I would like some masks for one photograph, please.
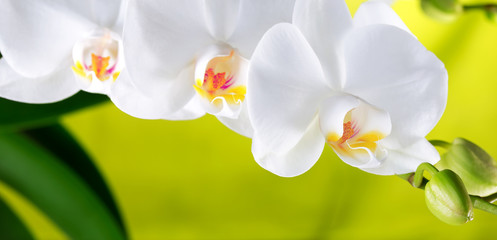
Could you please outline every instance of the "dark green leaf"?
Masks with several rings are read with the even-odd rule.
[[[71,170],[53,156],[27,139],[17,134],[6,132],[0,135],[0,179],[28,199],[49,217],[65,232],[73,239],[126,239],[119,225],[110,212],[89,187]]]
[[[57,120],[61,115],[86,107],[107,101],[108,97],[104,95],[96,94],[92,94],[84,92],[80,92],[72,97],[63,101],[49,104],[30,104],[11,101],[6,99],[0,98],[0,124],[0,130],[29,128],[49,124]]]
[[[43,127],[27,130],[23,132],[23,133],[41,146],[48,150],[80,176],[93,190],[100,198],[114,216],[119,223],[124,233],[125,228],[117,206],[105,181],[98,169],[90,158],[78,143],[64,127],[59,124],[54,124]]]
[[[0,239],[30,240],[34,238],[33,237],[24,224],[10,208],[0,197]]]

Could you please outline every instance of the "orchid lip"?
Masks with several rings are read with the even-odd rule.
[[[237,118],[240,112],[242,103],[244,102],[246,93],[246,84],[248,61],[239,55],[236,50],[228,46],[213,45],[196,61],[195,78],[195,83],[193,86],[201,100],[203,105],[207,112],[218,116],[222,116],[230,118]]]
[[[348,121],[343,123],[343,135],[337,139],[337,134],[333,133],[328,134],[327,141],[334,150],[339,152],[343,155],[348,155],[352,156],[358,153],[355,151],[364,151],[367,149],[372,152],[376,152],[377,148],[377,142],[386,137],[381,133],[377,131],[373,131],[363,134],[359,135],[360,130],[355,122]]]
[[[350,165],[363,168],[377,167],[388,156],[388,152],[383,145],[383,139],[387,137],[391,131],[391,120],[388,113],[374,106],[369,104],[363,100],[351,95],[337,95],[327,100],[320,114],[321,121],[320,121],[322,132],[326,138],[326,141],[339,156],[343,160]]]
[[[79,41],[74,45],[73,52],[73,57],[74,65],[72,69],[78,79],[82,89],[89,92],[104,93],[108,93],[111,85],[118,77],[124,66],[122,43],[119,36],[107,29],[97,29],[86,38]]]

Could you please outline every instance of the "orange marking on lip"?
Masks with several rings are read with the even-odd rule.
[[[343,123],[343,133],[342,137],[338,140],[338,144],[342,144],[349,139],[354,135],[354,128],[353,130],[351,121],[347,121],[349,122]]]
[[[92,62],[91,69],[95,74],[98,79],[102,81],[108,79],[107,69],[109,65],[110,56],[106,57],[104,57],[98,56],[92,53],[91,55],[92,59]]]
[[[221,104],[223,101],[219,98],[223,98],[228,104],[239,104],[244,101],[246,92],[246,86],[238,85],[233,86],[236,80],[232,72],[231,60],[233,62],[234,51],[230,51],[230,55],[221,57],[216,57],[211,60],[204,74],[204,79],[196,79],[194,87],[198,94],[202,97],[207,99],[212,103],[216,105]]]
[[[372,131],[362,134],[356,130],[353,129],[350,121],[343,124],[344,129],[343,134],[339,139],[338,134],[334,133],[329,133],[327,137],[327,141],[330,146],[338,152],[343,155],[352,157],[356,154],[365,153],[365,150],[360,148],[368,148],[371,152],[375,152],[377,148],[377,141],[378,141],[384,138],[383,134],[377,131]]]

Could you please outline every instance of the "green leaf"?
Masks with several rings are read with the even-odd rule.
[[[85,93],[87,92],[81,92],[63,101],[49,104],[30,104],[11,101],[6,99],[0,98],[0,112],[4,114],[0,114],[0,130],[15,130],[25,128],[30,128],[50,124],[57,120],[61,115],[86,107],[108,101],[108,97],[104,95]]]
[[[28,137],[46,150],[50,151],[53,154],[62,162],[74,171],[95,192],[103,203],[104,203],[116,220],[120,225],[121,229],[125,232],[125,226],[111,192],[104,179],[97,167],[81,146],[79,144],[64,127],[57,123],[43,127],[27,130],[22,133]]]
[[[24,224],[11,209],[0,197],[0,239],[30,240],[34,239],[32,235]]]
[[[25,138],[17,134],[5,132],[0,135],[0,180],[3,181],[28,199],[49,217],[65,232],[73,239],[126,239],[118,223],[103,203],[85,183],[66,166],[50,154]]]

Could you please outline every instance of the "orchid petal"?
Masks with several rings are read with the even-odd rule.
[[[206,113],[199,103],[196,95],[194,95],[187,103],[185,106],[175,112],[174,113],[165,115],[161,117],[162,119],[171,120],[191,120],[199,118],[205,115]]]
[[[6,98],[11,100],[29,103],[47,103],[56,102],[71,96],[80,90],[75,82],[73,74],[69,64],[66,66],[59,66],[59,69],[45,76],[36,78],[27,78],[20,75],[9,66],[5,58],[1,58],[0,61],[0,97]],[[66,62],[71,63],[68,58]]]
[[[304,173],[310,169],[318,160],[322,152],[324,143],[324,139],[319,128],[317,117],[309,126],[304,133],[302,137],[297,144],[287,151],[279,153],[277,152],[269,152],[263,155],[254,155],[256,162],[265,169],[277,175],[284,177],[293,177]],[[261,152],[255,148],[262,145],[256,142],[260,139],[258,135],[254,135],[252,148],[252,152]]]
[[[111,97],[117,106],[123,111],[135,117],[149,119],[156,119],[161,118],[171,120],[180,120],[182,113],[174,114],[186,107],[195,95],[193,84],[194,67],[192,63],[173,79],[168,79],[158,86],[157,92],[162,94],[152,95],[143,92],[135,86],[135,82],[132,81],[129,74],[128,67],[123,71],[114,84],[113,89],[111,89]],[[194,108],[195,114],[188,114],[189,110],[186,110],[185,117],[189,119],[194,116],[203,115],[205,111],[197,114]],[[198,100],[195,100],[195,104],[198,104]]]
[[[58,69],[63,62],[71,52],[74,42],[85,36],[90,31],[96,27],[96,25],[78,14],[78,9],[69,6],[74,2],[58,1],[24,0],[23,1],[13,0],[3,0],[0,9],[0,47],[3,57],[7,59],[11,68],[22,75],[28,78],[34,78],[47,75]]]
[[[114,25],[112,28],[113,31],[120,34],[122,36],[123,29],[124,23],[125,18],[127,14],[128,4],[129,0],[121,0],[122,2],[119,9],[119,13],[118,14]]]
[[[331,87],[337,89],[341,87],[344,71],[343,63],[341,60],[341,49],[343,38],[352,27],[352,19],[346,4],[343,0],[297,0],[294,8],[293,23],[300,29],[319,58],[326,78]]]
[[[162,115],[167,109],[163,110],[161,109],[164,105],[157,101],[155,101],[138,90],[131,81],[128,73],[126,69],[122,71],[114,84],[112,84],[111,90],[109,96],[116,107],[117,107],[124,112],[134,117],[145,119],[159,119]]]
[[[207,28],[213,37],[218,40],[223,41],[230,37],[234,30],[238,16],[239,10],[240,0],[205,0],[204,3]]]
[[[255,132],[254,135],[258,135],[258,140],[252,144],[259,145],[254,148],[264,152],[284,153],[296,145],[300,140],[317,112],[319,103],[328,91],[320,66],[319,61],[304,37],[296,27],[287,23],[280,23],[269,30],[264,36],[254,52],[249,69],[249,77],[247,97],[248,111]],[[254,155],[262,154],[254,152]]]
[[[87,2],[86,4],[90,5],[90,8],[85,8],[91,11],[88,12],[89,19],[91,19],[100,26],[110,28],[115,25],[118,21],[118,17],[122,9],[121,7],[125,4],[127,0],[108,0],[88,1],[72,0],[79,3],[77,4],[81,4]]]
[[[346,114],[351,110],[356,107],[360,105],[360,100],[354,96],[348,95],[339,95],[337,96],[333,96],[326,99],[322,102],[320,107],[319,116],[321,130],[324,136],[326,136],[331,133],[336,134],[338,138],[343,135],[343,125]]]
[[[230,129],[241,135],[251,138],[253,135],[253,129],[250,121],[246,104],[242,104],[240,113],[236,119],[229,118],[225,117],[217,116],[218,120]]]
[[[156,119],[179,120],[189,120],[198,118],[204,115],[205,113],[192,95],[191,99],[180,109],[172,113],[168,113],[169,109],[167,103],[163,103],[167,100],[161,100],[153,99],[139,91],[132,82],[126,69],[125,69],[113,85],[109,96],[115,105],[124,112],[134,117],[145,119]]]
[[[437,163],[440,160],[440,156],[436,149],[425,139],[417,139],[414,143],[403,148],[397,149],[387,149],[388,153],[386,158],[379,167],[371,168],[360,168],[367,172],[379,175],[386,175],[403,174],[416,171],[417,168],[421,163],[426,162],[433,164]]]
[[[227,42],[235,48],[237,48],[241,55],[247,58],[250,58],[257,44],[263,35],[269,28],[278,23],[285,22],[291,22],[293,9],[295,0],[273,0],[269,1],[265,0],[242,0],[240,3],[240,10],[234,31]]]
[[[347,70],[347,80],[344,87],[344,91],[359,97],[389,113],[392,121],[392,130],[391,134],[395,139],[399,139],[401,145],[406,146],[411,144],[416,140],[424,137],[436,124],[444,111],[447,99],[447,73],[442,62],[432,53],[428,51],[414,38],[408,33],[396,27],[385,25],[373,25],[360,28],[350,34],[345,42],[345,58]]]
[[[58,5],[62,6],[66,6],[68,10],[83,17],[99,26],[99,27],[110,28],[116,24],[119,14],[122,9],[122,5],[124,5],[127,0],[90,0],[86,1],[76,0],[43,0],[45,5],[53,6]]]
[[[360,5],[354,16],[353,21],[356,27],[360,27],[365,26],[376,24],[385,24],[395,26],[402,29],[407,32],[412,33],[401,19],[389,5],[383,2],[379,1],[369,1]]]
[[[194,62],[197,53],[214,41],[210,37],[204,22],[203,2],[199,0],[193,1],[176,0],[167,1],[153,0],[147,1],[131,0],[128,7],[126,25],[123,38],[125,50],[125,59],[130,76],[136,87],[146,94],[151,95],[155,98],[163,94],[161,85],[167,85],[166,81],[176,79],[179,72]],[[195,83],[193,77],[187,83],[190,87]]]

